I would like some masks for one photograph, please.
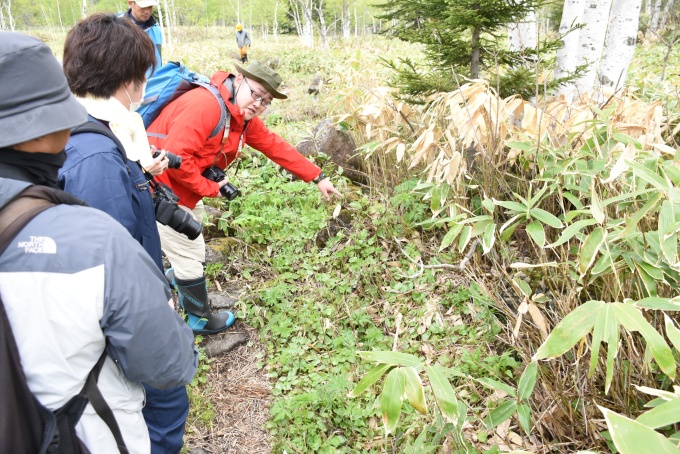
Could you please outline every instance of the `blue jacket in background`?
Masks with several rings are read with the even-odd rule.
[[[150,37],[155,46],[156,64],[156,68],[162,67],[162,45],[163,39],[160,27],[153,16],[145,22],[140,22],[133,18],[131,8],[127,12],[118,14],[120,15],[124,15],[134,22],[139,27]],[[147,73],[147,78],[151,77],[151,69]]]
[[[66,148],[66,161],[59,172],[58,184],[61,189],[85,201],[91,206],[107,213],[124,226],[149,254],[161,271],[163,271],[160,240],[155,219],[154,205],[148,182],[138,162],[127,159],[123,150],[119,150],[113,141],[104,135],[95,133],[83,133],[71,136]],[[99,122],[90,115],[88,120]]]

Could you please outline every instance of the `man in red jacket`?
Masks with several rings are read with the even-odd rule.
[[[190,91],[168,105],[148,128],[149,142],[159,149],[169,150],[183,158],[180,169],[170,169],[155,178],[171,187],[179,199],[180,207],[189,211],[200,221],[204,210],[202,197],[219,197],[221,188],[229,182],[226,178],[218,183],[203,176],[204,172],[213,166],[223,170],[238,157],[245,144],[263,153],[269,158],[306,182],[314,182],[328,201],[331,194],[342,195],[320,169],[308,160],[282,138],[268,129],[259,117],[271,104],[273,98],[286,99],[286,95],[279,91],[282,81],[280,75],[262,63],[253,60],[247,69],[237,65],[238,75],[219,70],[211,77],[211,84],[217,88],[226,104],[228,120],[226,128],[212,137],[213,131],[220,121],[221,107],[215,96],[205,89],[199,88]],[[202,235],[193,241],[169,227],[158,224],[162,248],[173,268],[174,280],[182,306],[189,315],[189,324],[196,334],[213,334],[223,331],[234,322],[233,314],[227,311],[211,313],[203,267],[205,259],[205,242]]]

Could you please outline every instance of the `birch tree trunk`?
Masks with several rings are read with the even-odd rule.
[[[662,0],[655,0],[650,14],[649,29],[654,32],[658,31],[659,25],[659,21],[661,13],[662,7]]]
[[[296,27],[296,31],[299,37],[302,33],[302,20],[300,16],[299,6],[295,1],[289,0],[290,8],[288,15],[292,17]]]
[[[674,3],[674,0],[667,0],[666,6],[664,8],[659,26],[659,28],[663,30],[666,26],[667,21],[670,14],[670,11]]]
[[[168,45],[168,39],[165,24],[166,21],[164,20],[165,8],[160,1],[156,9],[159,21],[159,25],[161,32],[162,40],[164,47]]]
[[[302,44],[307,47],[313,47],[314,43],[313,30],[313,9],[312,0],[289,0],[294,9],[294,18],[299,37]]]
[[[309,9],[303,9],[304,16],[303,29],[303,33],[300,37],[302,44],[310,48],[314,47],[313,24],[312,12],[311,5],[311,1],[309,1]]]
[[[508,26],[508,30],[509,50],[516,52],[528,49],[535,49],[537,44],[536,24],[536,16],[534,11],[531,11],[521,22],[513,23]]]
[[[603,48],[609,20],[609,16],[612,4],[612,0],[587,0],[584,11],[583,21],[585,25],[580,33],[576,58],[576,65],[588,64],[586,71],[575,83],[576,91],[578,95],[585,93],[592,93]]]
[[[83,0],[82,7],[82,17],[83,19],[87,17],[87,0]]]
[[[326,52],[327,48],[327,36],[328,30],[325,21],[323,10],[323,0],[319,0],[319,3],[315,6],[318,16],[320,25],[316,27],[319,33],[321,41],[322,52]]]
[[[277,18],[279,1],[277,0],[275,4],[275,8],[273,22],[273,33],[275,42],[278,42],[278,23]]]
[[[355,28],[355,38],[359,37],[358,36],[358,23],[357,10],[357,6],[355,2],[354,10]]]
[[[11,32],[15,31],[15,21],[12,15],[11,8],[11,0],[3,0],[0,4],[0,12],[4,8],[6,15],[6,20],[3,14],[2,22],[3,24],[3,29],[7,29],[7,26]]]
[[[635,51],[640,12],[643,0],[614,0],[609,22],[599,74],[599,81],[603,88],[611,88],[615,91],[623,87],[629,66]]]
[[[581,29],[572,30],[574,26],[582,22],[583,15],[585,4],[585,0],[566,0],[564,6],[562,18],[559,29],[559,33],[562,43],[562,47],[557,50],[556,57],[555,79],[559,79],[567,76],[570,72],[574,70],[576,65],[576,56]],[[556,94],[568,96],[574,89],[573,84],[567,84],[560,87]]]
[[[349,39],[351,32],[350,26],[351,28],[351,19],[350,14],[349,5],[348,1],[343,1],[342,5],[341,20],[342,35],[343,39]]]
[[[168,48],[172,49],[174,45],[172,29],[172,22],[170,12],[170,8],[168,0],[164,0],[163,5],[164,3],[164,18],[165,32],[164,39]],[[160,7],[159,9],[159,17],[160,15]],[[163,26],[163,24],[160,25]]]

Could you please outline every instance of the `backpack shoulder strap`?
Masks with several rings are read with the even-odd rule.
[[[220,93],[218,88],[209,83],[205,83],[196,81],[195,84],[205,88],[215,97],[220,107],[220,118],[218,124],[213,129],[209,137],[209,139],[214,137],[224,129],[230,121],[231,115],[227,109],[225,101]],[[233,77],[231,76],[224,80],[224,83],[233,97]]]
[[[0,383],[5,387],[11,386],[14,397],[3,402],[4,410],[12,414],[12,418],[0,418],[0,428],[4,432],[8,430],[16,429],[17,422],[26,433],[18,434],[5,441],[8,445],[4,447],[15,452],[23,451],[44,452],[53,441],[53,436],[56,432],[57,422],[53,414],[40,403],[29,389],[24,372],[21,366],[21,360],[4,304],[0,297],[0,362],[3,366],[0,370]],[[34,186],[29,186],[0,210],[0,256],[4,252],[10,243],[22,229],[26,225],[38,214],[55,204],[41,198],[23,196]],[[35,402],[30,406],[28,402]]]
[[[91,133],[100,134],[105,136],[112,140],[123,156],[125,162],[127,165],[127,156],[124,147],[120,141],[111,130],[102,124],[98,122],[93,121],[89,121],[71,130],[71,136],[84,133]]]
[[[105,349],[97,363],[87,377],[84,389],[92,407],[109,428],[116,442],[120,454],[128,454],[129,452],[125,444],[123,437],[112,410],[101,393],[97,385],[98,378],[107,355]]]
[[[83,201],[63,191],[42,186],[33,185],[28,187],[22,191],[0,211],[0,255],[13,239],[23,228],[26,224],[43,211],[55,205],[63,203],[73,205],[87,205]]]

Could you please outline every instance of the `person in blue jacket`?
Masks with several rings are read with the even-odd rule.
[[[153,16],[153,8],[159,5],[158,0],[128,0],[128,4],[129,8],[127,12],[121,14],[130,19],[142,30],[150,37],[155,47],[156,63],[159,68],[162,64],[162,43],[163,39],[161,30],[156,20]]]
[[[63,56],[63,67],[70,89],[87,111],[89,121],[110,129],[124,149],[120,149],[112,139],[101,133],[85,132],[71,135],[66,150],[66,161],[59,172],[58,184],[64,190],[82,199],[92,206],[106,212],[123,225],[148,253],[162,272],[160,240],[155,219],[154,205],[148,182],[142,168],[156,175],[168,167],[164,151],[155,160],[151,153],[141,117],[135,111],[143,97],[146,70],[155,63],[153,42],[142,31],[126,18],[110,14],[98,13],[80,21],[67,34]],[[179,453],[182,447],[185,422],[189,409],[189,404],[185,386],[161,390],[145,385],[147,400],[143,412],[149,432],[153,454],[166,454]]]
[[[144,391],[140,383],[150,383],[159,388],[174,387],[190,382],[196,370],[198,355],[191,330],[169,305],[170,289],[164,276],[145,251],[120,224],[104,212],[79,204],[60,204],[43,211],[22,228],[0,255],[0,295],[16,346],[27,385],[38,401],[52,411],[61,408],[80,391],[90,371],[104,350],[108,354],[98,379],[98,388],[111,409],[129,453],[148,454],[150,450],[149,433],[143,422]],[[59,200],[77,201],[57,189],[58,171],[66,158],[64,151],[71,129],[87,122],[87,112],[71,94],[61,66],[48,46],[37,39],[20,33],[0,31],[0,195],[0,210],[26,189],[41,187]],[[76,425],[76,435],[88,453],[119,453],[114,436],[89,403]],[[28,442],[26,438],[0,430],[0,453],[36,453],[39,446],[16,446]],[[2,401],[2,420],[12,409],[7,402]]]

